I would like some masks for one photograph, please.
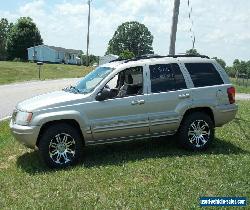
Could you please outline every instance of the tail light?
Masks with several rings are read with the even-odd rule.
[[[235,94],[236,92],[234,87],[231,87],[227,89],[228,97],[230,104],[234,104],[235,102]]]

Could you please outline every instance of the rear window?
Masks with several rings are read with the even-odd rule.
[[[190,75],[195,87],[203,87],[208,86],[219,85],[223,84],[223,81],[220,75],[215,68],[212,63],[186,63],[185,65]]]
[[[186,88],[186,84],[183,76],[178,65],[179,64],[158,64],[156,65],[151,65],[149,66],[150,70],[151,88],[151,92],[154,93],[165,92],[177,90],[184,89]]]

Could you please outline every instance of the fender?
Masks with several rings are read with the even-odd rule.
[[[195,101],[195,104],[193,100],[192,101],[190,100],[191,101],[186,102],[188,101],[181,103],[179,103],[175,110],[179,115],[180,117],[180,122],[182,121],[184,116],[187,111],[191,109],[204,108],[209,108],[212,112],[214,116],[215,110],[215,105],[212,100],[211,102],[210,100],[209,104],[208,101],[205,102],[201,100],[202,101]]]
[[[66,120],[75,120],[79,125],[85,141],[89,139],[92,139],[92,134],[90,124],[87,123],[87,118],[85,114],[75,110],[65,110],[63,111],[55,111],[43,113],[34,116],[34,117],[32,121],[32,124],[43,127],[42,126],[45,124],[49,122],[55,121]]]

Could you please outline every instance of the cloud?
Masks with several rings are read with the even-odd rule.
[[[225,58],[227,62],[232,63],[233,57],[239,57],[243,59],[249,59],[250,49],[245,47],[250,41],[249,24],[250,14],[247,9],[250,8],[250,1],[244,0],[239,1],[235,0],[209,0],[205,1],[195,0],[191,0],[193,8],[192,17],[194,21],[193,29],[196,36],[196,48],[201,52],[209,55]],[[174,0],[123,0],[125,1],[115,0],[110,1],[102,0],[93,0],[91,8],[90,51],[95,54],[100,55],[105,53],[108,43],[118,26],[123,22],[135,20],[141,22],[147,26],[154,36],[154,42],[153,44],[155,52],[161,54],[167,54],[169,44],[173,5]],[[31,16],[39,28],[46,44],[78,49],[86,49],[87,20],[88,10],[87,0],[70,1],[68,0],[61,1],[37,0],[32,0],[27,3],[22,4],[15,12],[11,11],[0,11],[1,17],[7,17],[13,22],[20,16]],[[187,0],[182,0],[180,10],[177,39],[176,48],[178,53],[183,53],[192,46],[189,30],[191,25],[188,14]]]

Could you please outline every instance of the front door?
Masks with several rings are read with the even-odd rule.
[[[138,138],[149,135],[149,126],[148,115],[143,108],[145,104],[144,98],[144,94],[147,90],[145,87],[143,79],[143,67],[135,67],[128,69],[124,70],[117,75],[117,76],[113,78],[119,80],[115,83],[115,87],[118,91],[117,92],[117,96],[103,101],[96,101],[92,103],[90,110],[88,110],[90,118],[92,134],[95,141],[100,141],[104,140],[117,141],[129,139]],[[115,88],[113,87],[109,87],[111,82],[114,84],[113,80],[105,86],[111,88]]]

